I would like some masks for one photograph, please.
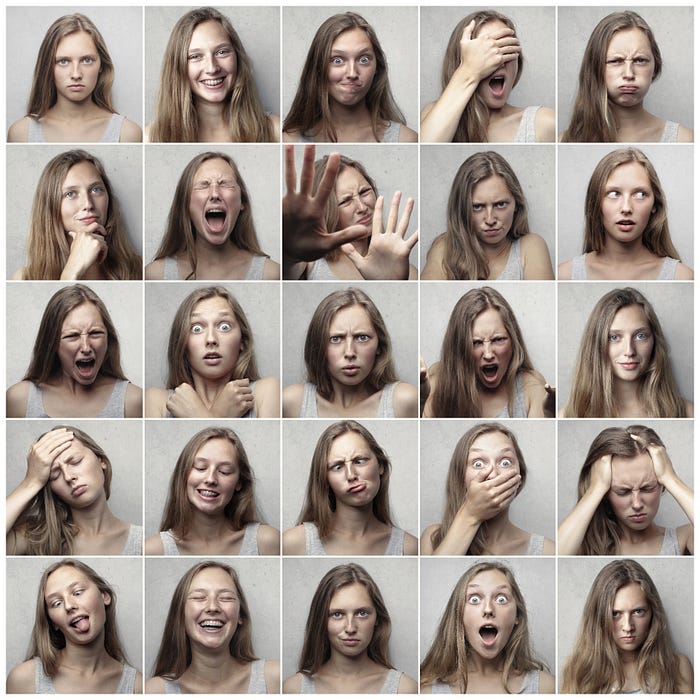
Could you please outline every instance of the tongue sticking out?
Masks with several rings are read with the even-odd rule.
[[[206,213],[205,216],[208,226],[212,232],[219,233],[223,231],[226,217],[223,211],[214,210]]]
[[[90,626],[89,618],[85,617],[79,620],[71,626],[79,632],[84,633],[89,630]]]

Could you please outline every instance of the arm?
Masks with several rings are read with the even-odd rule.
[[[143,390],[139,387],[133,384],[129,383],[126,391],[124,412],[126,418],[143,418]]]
[[[143,675],[138,670],[135,677],[134,692],[136,694],[143,694]]]
[[[182,415],[175,413],[168,402],[168,406],[175,417],[186,417],[207,416],[223,418],[239,418],[245,416],[253,407],[255,399],[248,378],[233,380],[227,383],[208,411],[194,389],[187,384],[179,386],[171,398],[171,401],[182,386],[185,393],[184,397],[185,403],[176,409],[181,411]],[[265,384],[263,384],[263,395],[266,391]],[[263,407],[263,402],[261,402],[261,410]],[[268,406],[266,410],[272,410]],[[189,390],[184,388],[189,386]]]
[[[555,685],[555,679],[553,675],[542,670],[539,674],[539,694],[553,694],[556,692]]]
[[[415,386],[401,381],[394,389],[393,401],[394,415],[398,418],[407,418],[418,417],[418,392]]]
[[[280,383],[277,377],[270,376],[257,381],[255,385],[254,395],[255,413],[256,417],[261,418],[280,418]]]
[[[268,694],[279,694],[280,690],[280,664],[279,660],[266,660],[264,666],[264,674],[266,689]]]
[[[160,556],[164,555],[164,551],[162,541],[159,533],[150,537],[146,538],[144,547],[144,551],[145,555],[156,556]]]
[[[561,280],[572,280],[572,274],[573,260],[569,260],[562,263],[558,266],[557,274],[557,278]]]
[[[542,107],[536,112],[535,123],[535,135],[537,143],[551,143],[556,142],[556,119],[554,110],[546,107]]]
[[[140,126],[130,120],[125,118],[123,122],[119,139],[121,143],[141,143],[143,140],[143,134]]]
[[[692,666],[688,658],[682,654],[677,654],[679,675],[677,693],[692,694],[694,691],[694,675]]]
[[[418,539],[409,533],[404,531],[403,555],[408,556],[418,555]]]
[[[528,371],[523,373],[522,383],[526,401],[527,411],[527,417],[541,417],[552,418],[555,414],[556,389],[547,383],[544,378],[539,372],[533,371]]]
[[[426,263],[421,274],[421,279],[434,280],[446,280],[446,274],[443,266],[445,243],[445,234],[443,233],[436,238],[430,248],[426,259]]]
[[[521,240],[521,244],[523,251],[524,280],[554,280],[554,275],[547,245],[543,238],[537,234],[531,234],[524,236]]]
[[[159,258],[146,265],[145,270],[145,280],[163,280],[164,276],[164,258]]]
[[[261,524],[258,529],[257,537],[258,549],[260,555],[273,555],[278,556],[280,553],[280,534],[278,530],[267,524]]]
[[[676,280],[694,280],[694,274],[693,269],[682,263],[680,263],[676,266],[676,270],[674,278]]]
[[[29,380],[23,380],[9,387],[6,393],[6,414],[8,418],[22,418],[26,417],[29,388]]]
[[[263,279],[266,280],[280,280],[280,264],[268,258],[266,259],[264,264]]]
[[[418,686],[416,681],[408,676],[404,673],[402,673],[399,682],[397,693],[402,694],[418,694]]]
[[[440,363],[434,363],[426,372],[424,362],[421,356],[420,379],[420,398],[422,411],[421,414],[422,417],[435,417],[433,410],[434,395],[433,390],[438,383]]]
[[[678,142],[691,143],[694,141],[694,131],[684,126],[680,125],[678,135]]]
[[[159,676],[155,676],[147,680],[145,684],[145,694],[165,694],[165,684],[163,678]]]
[[[285,387],[284,388],[282,393],[283,413],[283,417],[290,418],[296,418],[300,417],[303,398],[304,384],[295,384]]]
[[[595,461],[591,469],[590,483],[586,492],[577,503],[572,511],[559,527],[557,536],[558,550],[559,555],[578,555],[587,530],[596,510],[610,489],[612,481],[612,455],[606,455]]]
[[[280,117],[275,114],[268,114],[267,118],[272,128],[275,142],[279,142],[280,138]]]
[[[13,123],[8,130],[7,141],[11,143],[15,142],[28,143],[29,117],[25,116]]]
[[[163,388],[148,388],[145,393],[145,417],[150,418],[163,418],[167,417],[167,410],[166,405],[168,397],[168,391]]]
[[[302,525],[298,525],[284,532],[282,537],[283,555],[304,555],[306,552],[306,542],[304,526]]]
[[[283,694],[301,694],[301,673],[297,673],[285,680],[283,684]]]

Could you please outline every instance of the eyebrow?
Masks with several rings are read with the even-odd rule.
[[[506,584],[502,584],[500,585],[495,587],[493,591],[499,591],[504,590],[510,592],[511,590],[510,586]],[[470,588],[474,588],[480,590],[483,588],[479,584],[475,584],[472,583],[468,584],[468,589]]]
[[[87,187],[91,187],[98,184],[103,185],[104,185],[104,181],[102,179],[98,179],[94,181],[89,183],[88,183]],[[69,185],[64,185],[62,188],[63,190],[74,189],[79,187],[79,185],[71,184],[67,184]]]
[[[632,333],[636,333],[642,331],[650,331],[650,327],[648,326],[640,326],[631,331]],[[611,328],[609,332],[611,333],[614,332],[620,333],[625,331],[625,329],[621,329]]]
[[[374,53],[374,48],[370,42],[368,45],[361,47],[355,51],[344,50],[338,49],[332,49],[331,54],[334,55],[346,55],[356,53],[354,54],[370,53]]]
[[[232,311],[222,311],[217,312],[217,318],[221,318],[225,317],[234,318],[234,315]],[[193,312],[190,317],[192,319],[205,316],[202,312]]]
[[[47,601],[51,600],[55,598],[60,598],[62,594],[59,592],[48,594],[45,599]],[[87,582],[83,580],[76,580],[67,586],[67,589],[70,589],[77,585],[85,584]]]
[[[237,592],[233,589],[223,588],[225,589],[220,589],[213,591],[218,594],[225,593],[231,593],[237,596]],[[203,593],[205,594],[209,592],[209,589],[201,588],[192,589],[188,592],[188,596],[194,593]]]
[[[472,452],[482,454],[488,452],[488,450],[476,447],[469,448],[470,455]],[[511,447],[503,447],[497,454],[502,454],[509,453],[514,454],[514,449]]]
[[[228,47],[233,48],[233,44],[229,41],[223,42],[215,46],[212,50],[216,51],[217,50],[224,47]],[[190,53],[197,51],[204,51],[204,48],[194,47],[190,47],[187,52]]]

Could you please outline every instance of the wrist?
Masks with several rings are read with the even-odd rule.
[[[46,481],[30,476],[26,476],[18,487],[19,491],[26,493],[28,498],[32,498],[40,492],[46,483]]]

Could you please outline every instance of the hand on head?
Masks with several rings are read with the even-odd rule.
[[[469,68],[474,71],[476,77],[479,81],[489,76],[505,63],[518,59],[521,50],[520,43],[513,30],[505,26],[482,32],[479,36],[472,38],[476,22],[472,20],[464,29],[460,42],[460,49],[461,65]]]
[[[27,456],[27,472],[25,478],[38,484],[42,487],[48,482],[54,461],[73,443],[73,432],[65,428],[59,428],[47,432],[32,445]]]

